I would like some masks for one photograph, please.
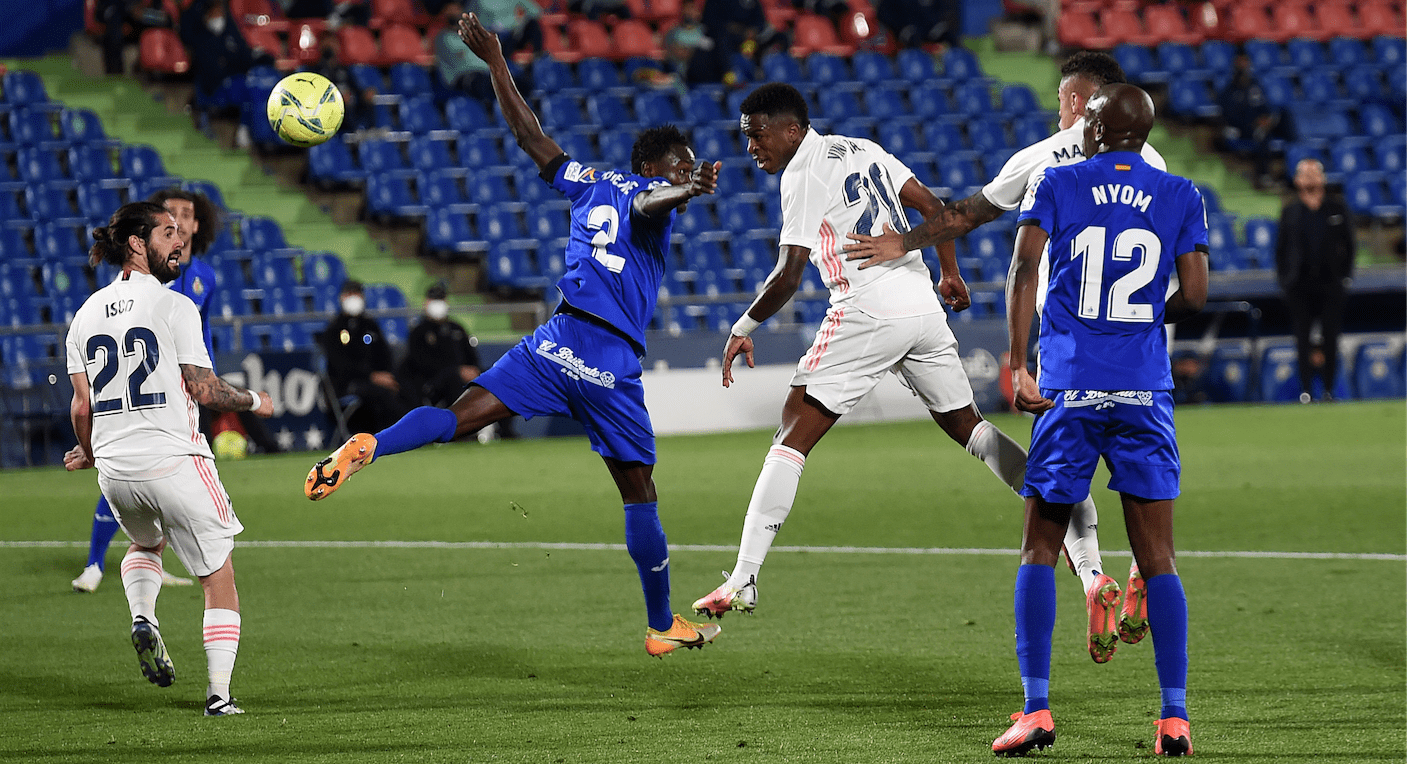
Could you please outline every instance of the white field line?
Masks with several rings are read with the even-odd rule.
[[[312,540],[302,541],[253,540],[236,542],[240,548],[279,548],[302,549],[316,548],[375,549],[443,549],[454,550],[499,549],[609,551],[626,551],[625,544],[550,542],[495,542],[397,541],[328,541]],[[774,546],[771,551],[831,554],[883,554],[952,556],[971,555],[994,556],[1018,556],[1018,549],[881,547],[823,546]],[[1407,562],[1407,554],[1251,551],[1177,551],[1180,557],[1303,560],[1377,560]],[[0,541],[0,548],[87,548],[88,541]],[[671,551],[718,552],[736,552],[736,546],[671,544]],[[1104,554],[1117,557],[1130,557],[1130,552],[1118,550],[1104,550]]]

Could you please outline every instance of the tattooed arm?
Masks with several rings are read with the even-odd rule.
[[[268,417],[274,413],[271,397],[267,393],[235,388],[214,374],[213,369],[187,364],[181,364],[182,377],[192,397],[202,405],[217,411],[253,411],[257,416]]]
[[[1004,211],[990,202],[980,190],[973,195],[943,207],[902,236],[890,228],[877,237],[851,233],[846,236],[853,241],[844,247],[848,260],[867,260],[862,268],[897,259],[914,250],[949,242],[1002,215]]]

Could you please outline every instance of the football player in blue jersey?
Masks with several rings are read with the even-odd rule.
[[[1048,168],[1027,188],[1006,295],[1015,406],[1026,412],[1045,412],[1034,424],[1023,495],[1027,496],[1021,557],[1015,585],[1016,648],[1026,704],[1010,729],[992,744],[997,754],[1016,755],[1054,743],[1054,727],[1048,704],[1051,646],[1056,609],[1054,570],[1073,504],[1086,496],[1101,456],[1110,470],[1109,488],[1120,493],[1131,549],[1145,581],[1148,613],[1162,700],[1154,753],[1172,756],[1192,753],[1186,701],[1188,612],[1185,594],[1176,571],[1173,544],[1173,507],[1180,490],[1180,465],[1173,416],[1171,371],[1163,325],[1195,314],[1206,305],[1208,240],[1203,199],[1192,181],[1155,169],[1139,155],[1155,118],[1153,103],[1144,91],[1129,84],[1103,86],[1087,104],[1082,163]],[[1026,369],[1026,350],[1038,283],[1037,267],[1048,246],[1049,280],[1039,338],[1041,363],[1038,381]],[[1175,270],[1180,286],[1169,296],[1167,290]]]
[[[661,656],[680,647],[700,647],[718,636],[718,626],[692,623],[673,613],[669,601],[668,547],[657,513],[657,496],[652,476],[655,454],[654,434],[644,400],[641,359],[646,352],[644,330],[653,315],[675,213],[693,197],[715,192],[718,162],[698,166],[685,136],[671,125],[642,131],[633,146],[630,172],[600,171],[572,160],[544,130],[513,82],[497,37],[468,13],[459,22],[459,36],[489,67],[495,94],[516,141],[540,168],[540,177],[571,200],[571,232],[565,255],[566,272],[556,285],[563,298],[554,316],[479,376],[450,408],[419,407],[379,434],[358,434],[312,469],[305,483],[305,495],[314,500],[324,499],[374,459],[462,436],[517,413],[526,419],[546,415],[570,416],[584,426],[593,449],[602,456],[624,502],[626,546],[638,569],[649,615],[645,646],[649,655]]]
[[[204,344],[209,355],[214,358],[208,315],[212,295],[216,285],[214,269],[205,261],[192,257],[206,252],[219,229],[220,221],[214,205],[202,194],[171,188],[155,192],[148,201],[161,205],[176,218],[178,236],[183,242],[179,276],[167,286],[186,295],[197,305],[202,323]],[[119,525],[105,497],[100,497],[95,510],[91,532],[88,562],[80,576],[72,581],[73,590],[81,592],[93,592],[100,585],[105,569],[105,556]],[[192,585],[194,581],[163,570],[163,585]]]

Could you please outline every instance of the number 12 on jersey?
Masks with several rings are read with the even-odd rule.
[[[1114,281],[1109,287],[1106,300],[1103,286],[1107,247],[1107,228],[1103,226],[1088,226],[1075,236],[1071,245],[1071,260],[1083,259],[1078,311],[1081,318],[1096,320],[1102,318],[1117,322],[1148,323],[1154,320],[1153,306],[1148,303],[1135,303],[1131,301],[1133,295],[1151,282],[1156,275],[1161,255],[1161,242],[1151,230],[1136,228],[1127,229],[1115,235],[1112,252],[1107,255],[1115,263],[1131,262],[1136,257],[1140,258],[1136,267]]]

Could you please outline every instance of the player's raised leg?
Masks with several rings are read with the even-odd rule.
[[[394,424],[374,435],[363,433],[355,435],[330,455],[316,464],[305,479],[305,496],[314,501],[327,497],[337,490],[354,474],[378,458],[416,449],[434,442],[450,442],[456,437],[512,415],[511,411],[491,393],[476,385],[467,389],[450,408],[420,407],[412,410]]]
[[[692,604],[696,613],[710,617],[720,617],[732,609],[752,613],[757,601],[756,578],[771,546],[792,508],[809,452],[840,417],[807,396],[805,386],[792,387],[783,410],[783,423],[765,460],[746,513],[737,561],[724,584]]]
[[[203,620],[203,635],[208,671],[208,681],[204,716],[224,716],[244,713],[230,691],[231,677],[237,656],[240,639],[241,617],[231,557],[227,557],[221,567],[208,575],[199,578],[205,595],[205,608]]]
[[[1145,578],[1148,615],[1154,646],[1154,657],[1161,693],[1161,708],[1154,751],[1160,755],[1178,756],[1192,753],[1186,696],[1188,669],[1188,613],[1186,595],[1176,570],[1173,546],[1173,500],[1148,500],[1124,493],[1122,497],[1129,538],[1138,566]]]

